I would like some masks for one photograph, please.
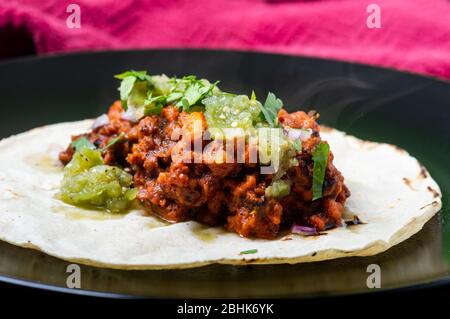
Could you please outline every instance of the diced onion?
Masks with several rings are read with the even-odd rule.
[[[122,119],[132,122],[138,122],[140,118],[144,117],[144,108],[142,107],[136,107],[130,104],[129,103],[127,111],[122,114]]]
[[[131,107],[129,107],[126,112],[125,111],[122,115],[122,119],[132,122],[137,122],[136,109]]]
[[[102,115],[96,118],[92,126],[92,129],[96,129],[96,128],[109,124],[109,118],[106,114],[102,114]]]
[[[311,129],[303,130],[305,129],[296,129],[288,128],[290,129],[286,129],[287,135],[290,140],[294,141],[300,139],[301,141],[305,141],[309,139],[311,137],[312,131]]]
[[[308,130],[301,130],[301,135],[300,137],[302,141],[306,141],[307,140],[311,137],[312,133],[313,133],[311,129],[306,129]]]

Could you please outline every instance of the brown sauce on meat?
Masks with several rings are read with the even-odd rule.
[[[265,197],[265,190],[271,184],[272,175],[261,175],[259,165],[246,162],[242,163],[222,164],[207,161],[214,153],[203,151],[197,154],[195,150],[189,155],[194,159],[199,159],[198,163],[173,162],[171,155],[178,147],[195,142],[191,133],[194,121],[202,121],[204,131],[208,128],[202,112],[185,113],[172,106],[166,106],[160,115],[145,116],[137,124],[120,119],[123,112],[119,101],[111,106],[108,115],[110,123],[83,135],[99,147],[103,147],[121,133],[127,136],[126,141],[114,145],[104,155],[105,164],[122,165],[133,174],[135,187],[139,189],[137,198],[151,213],[171,222],[194,220],[208,226],[221,226],[242,236],[272,239],[277,237],[282,230],[289,229],[293,222],[314,227],[320,232],[342,223],[341,217],[345,202],[350,193],[340,172],[333,166],[333,155],[330,151],[323,189],[323,198],[312,202],[312,173],[313,169],[312,152],[315,146],[321,141],[315,115],[302,112],[289,113],[282,109],[277,116],[281,125],[296,128],[312,129],[313,133],[310,138],[302,143],[302,152],[297,154],[299,165],[289,169],[287,173],[292,183],[290,195],[280,199]],[[205,230],[193,231],[197,237],[205,241],[212,240],[213,235]],[[70,161],[74,150],[70,147],[59,155],[63,163]],[[173,140],[173,132],[181,132],[180,139]]]

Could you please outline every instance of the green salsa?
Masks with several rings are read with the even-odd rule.
[[[88,148],[80,148],[74,155],[71,161],[64,170],[64,175],[58,196],[61,200],[69,204],[86,207],[93,207],[107,210],[114,213],[119,212],[125,209],[129,206],[130,202],[134,200],[136,196],[136,190],[132,188],[132,176],[120,168],[112,166],[104,165],[100,151]]]
[[[281,198],[286,196],[289,195],[291,186],[290,182],[285,180],[274,180],[266,189],[264,194],[268,197]]]
[[[266,188],[265,193],[267,197],[281,198],[289,195],[291,187],[290,181],[282,179],[290,168],[298,165],[298,161],[295,156],[296,154],[296,150],[293,142],[288,139],[282,132],[277,132],[280,133],[272,137],[270,141],[260,140],[259,153],[260,163],[266,164],[270,161],[274,166],[273,160],[277,160],[277,170],[273,175],[272,183]]]
[[[204,114],[209,128],[239,128],[246,129],[255,127],[257,123],[261,122],[259,102],[255,99],[251,99],[245,95],[235,95],[224,93],[216,94],[206,98],[202,101],[205,106],[205,110]]]
[[[233,128],[243,129],[242,133],[246,135],[252,135],[256,134],[256,128],[261,128],[265,127],[266,131],[259,131],[265,134],[258,134],[258,148],[259,160],[261,164],[267,165],[272,162],[276,170],[273,175],[272,183],[266,188],[266,196],[271,197],[280,198],[286,196],[290,193],[290,183],[281,179],[286,173],[289,168],[299,164],[295,157],[297,152],[294,143],[285,136],[280,128],[271,128],[267,126],[267,119],[261,116],[261,103],[254,97],[250,98],[245,95],[235,95],[227,93],[219,93],[206,98],[202,102],[205,106],[204,114],[208,125],[208,129],[211,133],[213,137],[223,135],[227,138],[231,138],[235,135],[229,135],[222,129]],[[274,103],[281,103],[273,96]],[[271,161],[276,159],[277,163]]]

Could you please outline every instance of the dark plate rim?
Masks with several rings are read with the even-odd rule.
[[[53,52],[39,53],[39,55],[26,55],[3,60],[0,60],[0,67],[16,64],[59,58],[94,55],[129,53],[162,52],[173,52],[192,53],[190,52],[218,53],[251,54],[295,58],[317,61],[328,62],[332,62],[342,64],[359,66],[372,69],[388,71],[435,81],[450,85],[450,79],[447,79],[435,76],[401,69],[397,69],[384,66],[379,66],[355,61],[332,58],[318,57],[308,55],[294,54],[279,52],[273,52],[261,50],[255,50],[211,48],[200,48],[179,47],[175,48],[167,47],[161,47],[159,48],[140,48],[118,49],[102,49],[89,51],[87,50],[81,50],[66,52],[61,51]]]
[[[190,297],[181,298],[154,296],[146,296],[100,291],[63,287],[51,284],[47,284],[0,274],[0,282],[12,285],[34,289],[88,297],[93,297],[111,299],[150,300],[150,299],[159,300],[194,299],[213,299],[217,300],[224,299],[237,299],[234,297],[228,297],[224,298],[218,297],[213,298],[209,297],[198,297],[194,298]],[[364,291],[359,291],[343,293],[334,292],[323,295],[318,293],[309,295],[291,295],[287,296],[281,295],[269,297],[273,299],[294,298],[308,300],[319,298],[324,299],[336,297],[342,297],[342,298],[354,296],[373,296],[387,294],[396,294],[404,292],[410,292],[435,288],[446,286],[450,285],[450,276],[437,278],[423,283],[415,283],[394,287],[376,289]],[[240,297],[240,299],[267,299],[268,297],[247,297]]]
[[[33,55],[23,56],[1,61],[0,62],[0,68],[11,65],[55,59],[60,59],[69,57],[117,54],[121,54],[125,53],[129,54],[151,52],[177,52],[189,54],[193,52],[200,53],[212,53],[251,54],[282,57],[297,58],[307,60],[337,63],[347,65],[355,65],[370,69],[383,70],[434,81],[444,84],[450,84],[450,79],[445,79],[433,76],[386,67],[367,64],[357,62],[295,54],[281,53],[276,53],[256,50],[222,49],[198,48],[169,48],[152,48],[110,49],[104,50],[84,51],[44,53],[37,56]],[[110,292],[80,289],[75,289],[18,278],[11,276],[0,274],[0,282],[23,287],[83,296],[120,299],[176,299],[174,298],[161,297],[153,296],[140,296]],[[413,283],[404,285],[365,291],[345,292],[344,293],[334,292],[325,295],[315,294],[300,296],[303,299],[339,297],[343,297],[361,295],[361,296],[374,295],[385,293],[395,293],[412,291],[450,285],[450,273],[425,282]],[[283,296],[275,297],[276,299],[283,298]],[[299,296],[292,296],[292,297],[299,298]]]

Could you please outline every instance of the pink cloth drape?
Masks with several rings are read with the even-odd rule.
[[[33,52],[41,53],[71,51],[128,48],[217,48],[266,51],[338,59],[388,67],[450,79],[450,1],[444,0],[302,0],[121,0],[0,0],[0,57],[10,57]],[[369,15],[366,8],[373,3],[379,6],[381,14],[381,28],[368,28],[366,21]],[[81,28],[68,28],[66,22],[70,14],[66,12],[67,6],[72,3],[79,5]]]

